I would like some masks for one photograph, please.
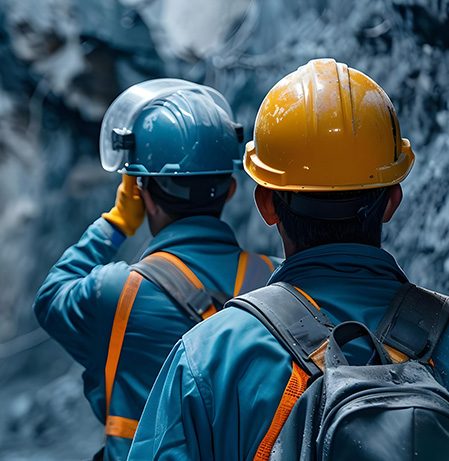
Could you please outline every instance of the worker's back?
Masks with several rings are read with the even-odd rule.
[[[266,459],[294,404],[307,383],[307,377],[293,362],[292,357],[256,317],[232,305],[232,300],[229,307],[185,335],[164,366],[147,403],[130,455],[130,460],[154,459],[168,455],[182,459],[240,460]],[[356,320],[375,330],[396,292],[407,279],[392,257],[383,250],[363,245],[337,244],[318,247],[301,252],[287,259],[273,277],[271,282],[284,281],[300,288],[314,299],[321,309],[336,324],[349,320]],[[436,366],[446,378],[446,385],[449,390],[447,355],[449,351],[449,334],[446,334],[434,355]],[[351,350],[353,358],[361,360],[367,353],[362,343]],[[214,337],[214,342],[206,340],[210,336]]]

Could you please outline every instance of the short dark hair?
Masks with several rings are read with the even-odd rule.
[[[383,217],[389,196],[389,191],[384,188],[375,188],[377,189],[350,191],[297,193],[326,201],[351,199],[357,197],[364,198],[366,202],[372,204],[373,208],[364,220],[358,217],[342,220],[328,220],[312,218],[307,216],[298,215],[288,206],[289,201],[284,200],[277,192],[273,192],[273,202],[275,209],[288,237],[293,243],[298,251],[324,244],[337,243],[360,243],[380,247]],[[289,192],[287,196],[295,193]]]
[[[187,191],[189,198],[181,198],[170,193],[170,188],[165,188],[157,177],[142,177],[143,186],[150,194],[153,200],[174,220],[191,216],[208,215],[216,217],[220,217],[223,210],[232,180],[232,174],[218,174],[216,175],[199,175],[172,177],[169,178],[171,186]]]

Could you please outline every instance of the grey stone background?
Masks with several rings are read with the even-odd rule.
[[[102,115],[115,96],[129,86],[146,79],[168,76],[188,79],[213,86],[227,96],[249,140],[256,110],[266,92],[279,78],[315,57],[333,57],[366,72],[386,88],[398,111],[404,136],[410,139],[417,155],[416,167],[404,184],[405,200],[395,220],[385,228],[385,246],[394,253],[413,281],[448,293],[449,289],[449,0],[133,0],[0,0],[0,445],[0,460],[86,460],[101,444],[101,428],[92,415],[82,394],[81,371],[56,344],[38,329],[30,308],[35,294],[47,271],[66,247],[78,239],[85,227],[111,206],[119,178],[100,169],[97,144]],[[281,254],[277,234],[263,225],[252,205],[252,183],[241,174],[239,194],[226,211],[226,218],[235,229],[242,244],[251,249]],[[119,256],[131,261],[137,258],[150,237],[144,227],[132,241],[126,243]]]

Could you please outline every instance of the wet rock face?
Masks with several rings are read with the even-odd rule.
[[[64,374],[71,361],[41,335],[20,336],[36,327],[31,308],[34,294],[50,267],[66,247],[77,240],[87,225],[111,206],[119,177],[102,171],[98,157],[98,140],[101,118],[114,97],[130,85],[146,79],[166,76],[184,78],[214,86],[226,95],[250,139],[257,108],[270,87],[284,75],[313,58],[331,56],[369,74],[385,88],[398,110],[403,136],[409,138],[418,157],[414,170],[404,185],[404,201],[393,222],[385,227],[385,246],[393,252],[413,281],[443,291],[449,292],[449,0],[236,0],[225,2],[218,0],[19,0],[0,0],[0,218],[0,343],[14,341],[0,347],[0,376],[8,384],[0,395],[2,402],[11,402],[0,417],[0,454],[7,459],[18,445],[22,445],[24,458],[29,458],[25,441],[41,440],[42,460],[59,459],[65,447],[68,453],[85,438],[82,433],[52,451],[62,433],[71,432],[70,411],[56,421],[54,411],[45,402],[46,394],[33,395],[38,382],[47,384],[48,393],[55,392],[51,384],[58,374],[65,375],[64,387],[71,390],[80,372]],[[252,184],[243,173],[239,179],[240,190],[224,216],[236,228],[241,243],[251,249],[280,254],[279,237],[263,225],[251,201]],[[120,256],[129,259],[139,253],[148,236],[143,228],[134,242],[127,243]],[[90,455],[101,442],[91,437],[77,458]],[[92,422],[85,426],[92,435],[95,422],[85,405],[76,416]],[[72,408],[71,392],[65,392],[56,403],[62,408]],[[8,425],[10,415],[16,423]]]
[[[19,2],[10,1],[6,2],[8,12],[6,18],[6,28],[11,39],[11,46],[15,55],[24,61],[34,63],[44,60],[54,54],[65,44],[78,35],[77,23],[74,17],[74,11],[70,2],[64,1],[48,0],[42,1],[37,5],[33,0],[26,0]]]

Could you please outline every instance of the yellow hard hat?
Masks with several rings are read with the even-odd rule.
[[[366,75],[332,59],[317,59],[310,62],[282,79],[269,91],[260,108],[255,122],[254,139],[247,144],[244,162],[245,171],[260,185],[276,190],[297,191],[323,191],[354,190],[383,187],[399,183],[409,174],[414,162],[414,154],[407,139],[402,138],[396,113],[392,103],[381,87]]]

